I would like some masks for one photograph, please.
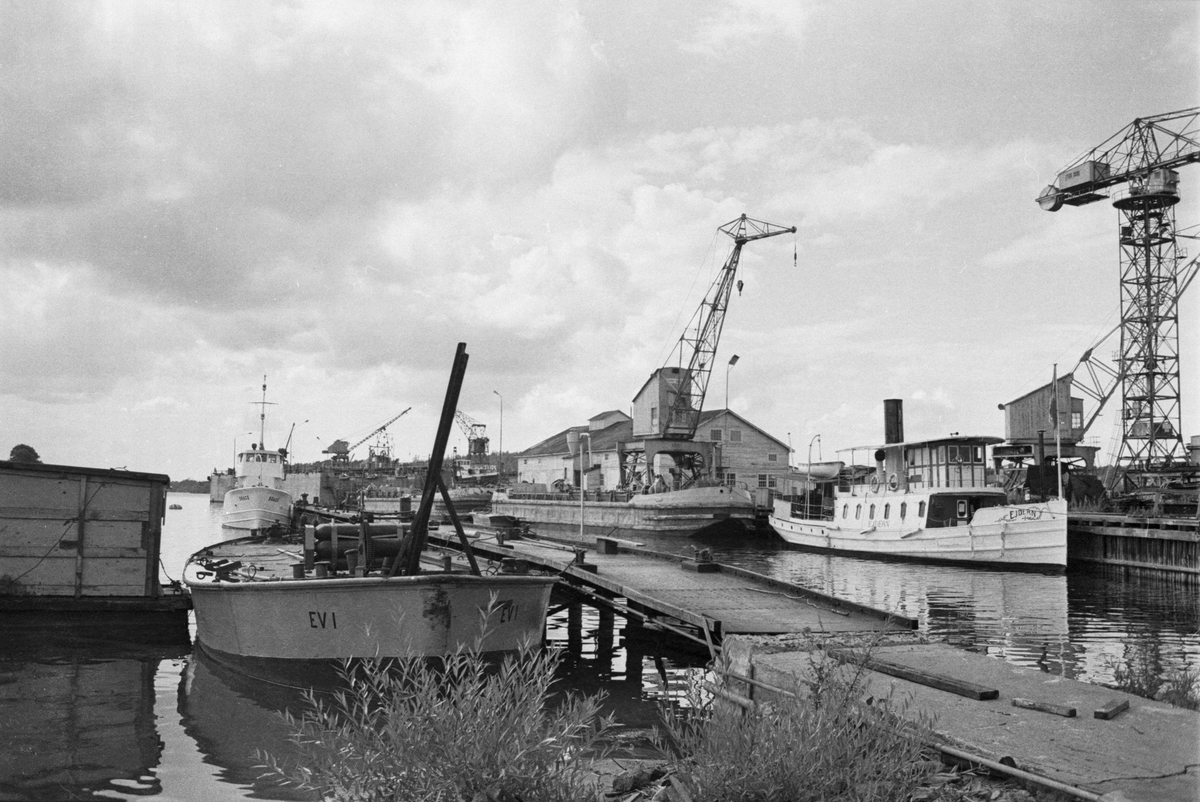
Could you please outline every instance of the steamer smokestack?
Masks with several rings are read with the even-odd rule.
[[[904,442],[902,399],[886,399],[884,403],[885,421],[885,445]]]

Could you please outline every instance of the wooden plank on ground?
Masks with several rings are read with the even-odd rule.
[[[1094,711],[1093,717],[1096,719],[1107,720],[1111,720],[1121,713],[1129,709],[1129,704],[1128,700],[1121,700],[1113,699],[1108,701],[1100,708]]]
[[[1076,717],[1076,708],[1072,707],[1022,698],[1012,698],[1012,706],[1027,709],[1050,713],[1068,718],[1072,718]]]

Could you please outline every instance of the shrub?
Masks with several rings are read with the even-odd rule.
[[[694,802],[769,801],[790,802],[906,799],[936,768],[923,758],[923,742],[929,731],[925,718],[916,725],[902,723],[905,707],[890,699],[864,699],[865,674],[860,661],[840,662],[823,650],[812,649],[807,679],[796,679],[788,694],[749,710],[715,699],[703,678],[692,682],[685,706],[663,710],[664,730],[658,732],[659,744],[677,757],[677,774],[686,781]]]
[[[593,765],[607,753],[599,744],[613,723],[599,714],[604,695],[584,697],[568,693],[553,710],[548,702],[559,652],[527,647],[497,663],[478,653],[479,642],[438,661],[418,659],[360,661],[339,670],[344,689],[325,699],[310,691],[306,696],[306,709],[300,717],[284,714],[301,757],[287,766],[271,755],[261,755],[268,775],[319,792],[325,799],[421,802],[471,800],[480,792],[493,798],[518,798],[526,802],[557,802],[595,797]]]

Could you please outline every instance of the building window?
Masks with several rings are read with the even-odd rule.
[[[773,475],[768,475],[768,488],[773,490],[777,488],[777,478]]]
[[[732,429],[729,434],[729,438],[730,442],[738,443],[742,442],[742,433],[740,429]]]
[[[763,488],[767,488],[767,474],[758,474],[758,487]]]
[[[658,421],[658,409],[655,405],[650,408],[650,422],[652,426],[657,425]]]
[[[1079,429],[1083,427],[1083,415],[1082,411],[1078,412],[1071,412],[1071,429]]]
[[[710,437],[711,441],[717,442],[722,441],[722,429],[712,429],[710,432]]]
[[[727,472],[725,475],[726,483],[731,485],[736,482],[736,473],[731,472]]]
[[[771,453],[769,454],[768,455],[768,461],[771,462],[775,462],[779,461],[777,459],[778,455],[775,453]]]

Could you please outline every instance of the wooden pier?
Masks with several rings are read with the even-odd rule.
[[[1071,511],[1068,520],[1068,565],[1104,565],[1169,572],[1200,579],[1200,518],[1156,518],[1100,513],[1079,513]]]
[[[816,639],[777,637],[807,633],[828,636],[884,632],[866,663],[869,695],[884,699],[893,691],[912,702],[907,711],[933,718],[933,744],[947,762],[977,766],[1072,798],[1094,801],[1192,802],[1200,797],[1200,713],[1009,663],[942,643],[924,643],[905,636],[917,623],[737,568],[646,550],[626,541],[600,537],[592,550],[535,539],[506,540],[492,533],[471,541],[479,557],[501,561],[501,570],[521,570],[532,567],[559,572],[566,584],[591,602],[611,606],[623,614],[722,650],[723,661],[714,664],[725,680],[717,693],[731,702],[753,708],[804,679],[812,668]],[[451,548],[457,544],[444,533],[430,540]],[[578,639],[578,612],[572,625]]]
[[[520,564],[560,573],[564,585],[595,606],[614,610],[713,647],[730,634],[862,633],[883,631],[904,632],[916,629],[917,621],[843,600],[731,566],[695,560],[645,549],[627,541],[599,537],[593,550],[536,539],[506,540],[493,534],[476,538],[470,543],[476,554],[512,567]],[[430,542],[453,548],[458,544],[443,531],[440,536],[431,531]]]

